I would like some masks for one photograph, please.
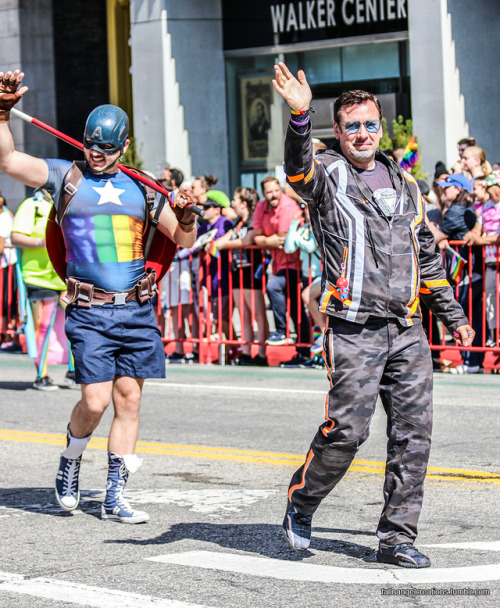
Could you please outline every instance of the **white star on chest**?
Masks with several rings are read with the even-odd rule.
[[[119,197],[126,190],[115,188],[110,180],[107,180],[104,187],[91,187],[99,194],[100,198],[97,204],[100,205],[108,203],[112,203],[118,205],[123,205]]]

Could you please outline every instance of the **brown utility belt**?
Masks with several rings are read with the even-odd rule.
[[[63,300],[68,304],[85,308],[89,308],[92,306],[100,306],[105,304],[124,305],[128,302],[132,301],[136,301],[142,304],[152,298],[157,293],[156,276],[155,270],[148,272],[145,278],[139,281],[129,291],[123,292],[110,292],[97,288],[93,285],[88,283],[82,282],[74,278],[69,278],[66,280],[67,286],[67,293]]]

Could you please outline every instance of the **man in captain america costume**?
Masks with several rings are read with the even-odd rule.
[[[86,164],[81,181],[61,221],[61,228],[66,246],[67,258],[68,305],[66,311],[66,331],[75,358],[76,380],[81,386],[81,398],[73,410],[67,430],[67,445],[61,456],[56,481],[56,499],[63,510],[72,511],[77,508],[80,496],[78,478],[82,454],[108,405],[113,400],[114,414],[108,441],[108,476],[105,500],[101,509],[101,519],[130,523],[141,523],[149,520],[147,513],[133,509],[123,495],[129,473],[137,471],[143,461],[134,454],[139,427],[139,412],[142,388],[145,378],[165,377],[165,358],[159,330],[155,322],[151,301],[154,286],[146,272],[143,250],[143,235],[148,212],[152,216],[158,204],[158,199],[148,210],[144,192],[138,183],[118,168],[119,160],[128,147],[128,116],[117,106],[105,105],[93,110],[87,120],[84,137],[84,152]],[[63,183],[72,163],[58,159],[40,159],[15,150],[9,123],[9,111],[29,89],[21,85],[24,74],[17,70],[0,74],[0,170],[30,187],[46,189],[52,194],[57,208]],[[192,247],[196,236],[195,216],[186,206],[189,200],[179,194],[174,208],[166,204],[160,212],[158,229],[180,247]],[[149,281],[147,294],[142,288]]]

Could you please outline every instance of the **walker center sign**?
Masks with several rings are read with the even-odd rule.
[[[273,0],[249,0],[245,3],[232,0],[223,0],[224,46],[225,50],[274,46],[299,43],[396,32],[408,31],[407,0],[300,0],[284,2]]]

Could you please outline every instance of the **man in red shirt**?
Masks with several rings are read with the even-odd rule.
[[[289,343],[287,332],[287,299],[289,299],[289,314],[293,321],[297,335],[298,342],[307,346],[297,347],[297,354],[289,361],[280,363],[280,367],[297,367],[309,357],[310,333],[310,325],[300,296],[301,290],[301,265],[299,251],[289,254],[285,253],[283,249],[286,236],[292,220],[301,212],[300,206],[291,198],[283,193],[278,180],[271,175],[262,179],[261,188],[264,199],[257,204],[254,214],[253,223],[255,244],[264,249],[270,249],[272,260],[272,275],[268,278],[266,291],[272,307],[276,329],[266,342],[270,345],[283,345]]]

